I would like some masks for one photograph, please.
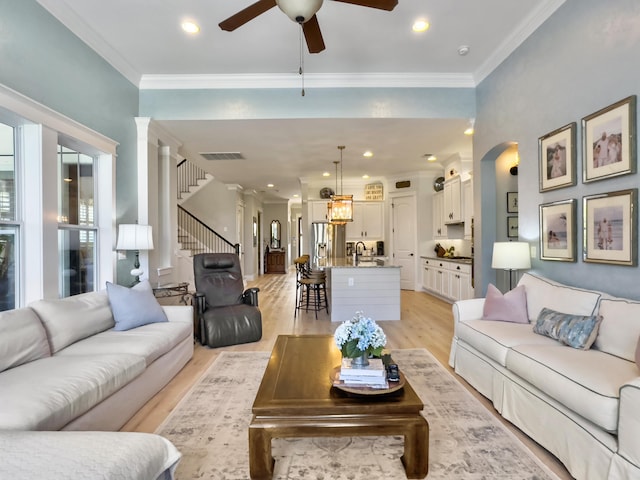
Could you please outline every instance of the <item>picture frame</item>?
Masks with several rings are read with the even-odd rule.
[[[508,217],[507,218],[507,237],[510,238],[518,238],[518,217],[516,216],[510,216]]]
[[[573,122],[546,134],[538,139],[539,183],[539,191],[543,192],[560,188],[576,185],[577,181],[576,168],[576,137],[577,123]]]
[[[637,266],[637,216],[636,205],[638,188],[594,195],[583,197],[583,223],[584,227],[583,242],[583,258],[584,262],[604,263],[627,266]]]
[[[540,259],[553,261],[574,262],[577,260],[576,219],[576,208],[577,203],[576,199],[569,199],[542,204],[539,207],[540,243]]]
[[[507,213],[518,213],[518,192],[507,192]]]
[[[632,95],[592,114],[582,119],[583,159],[583,182],[586,183],[636,172],[636,96]]]

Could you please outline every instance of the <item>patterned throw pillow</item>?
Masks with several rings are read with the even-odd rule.
[[[597,336],[599,327],[602,317],[598,315],[586,316],[572,315],[559,312],[547,308],[543,308],[538,317],[533,329],[534,332],[557,340],[564,344],[577,349],[589,350]]]

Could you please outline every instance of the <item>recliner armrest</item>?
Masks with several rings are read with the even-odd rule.
[[[205,310],[206,306],[206,303],[205,294],[201,292],[195,292],[194,296],[193,297],[193,304],[195,308],[195,313],[199,316],[203,314]]]
[[[251,287],[253,288],[246,289],[243,294],[242,298],[244,304],[252,305],[253,306],[258,307],[258,296],[259,288],[255,287]]]

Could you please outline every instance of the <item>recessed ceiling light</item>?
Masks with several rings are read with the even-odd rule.
[[[274,184],[270,183],[268,184],[267,185],[268,188],[273,188],[274,186]]]
[[[298,198],[299,196],[299,194],[295,194],[294,193],[293,198]]]
[[[181,25],[182,29],[186,32],[191,34],[195,34],[199,32],[200,31],[200,27],[195,23],[191,21],[184,21]]]
[[[468,127],[465,131],[464,129],[464,134],[470,136],[474,134],[474,128],[472,127]]]
[[[470,50],[470,47],[466,45],[463,45],[458,48],[458,53],[460,56],[464,56],[468,54]]]
[[[329,172],[325,172],[321,175],[324,177],[329,177],[331,174]]]
[[[365,174],[361,177],[364,179],[368,179],[371,177],[367,174]]]
[[[372,152],[368,150],[363,153],[363,156],[369,158],[373,156],[373,152]]]
[[[428,21],[424,19],[420,19],[416,21],[415,21],[411,29],[415,32],[423,32],[429,29],[430,25]]]
[[[437,157],[435,155],[431,154],[425,154],[424,156],[428,162],[433,162],[437,160]]]

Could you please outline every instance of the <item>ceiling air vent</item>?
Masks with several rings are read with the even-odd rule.
[[[211,161],[228,160],[243,160],[246,158],[239,152],[200,152],[200,155],[206,159]]]

